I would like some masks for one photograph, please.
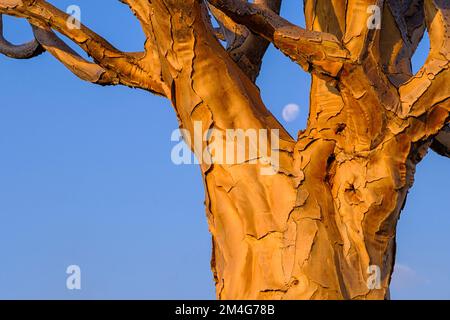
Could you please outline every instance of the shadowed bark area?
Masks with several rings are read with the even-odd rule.
[[[218,299],[389,299],[389,285],[395,261],[396,224],[413,181],[416,164],[423,158],[430,147],[443,156],[450,155],[449,123],[450,103],[449,68],[450,46],[450,6],[446,0],[304,0],[306,27],[296,26],[279,15],[281,0],[261,0],[250,3],[242,0],[123,0],[139,19],[147,39],[140,53],[124,53],[83,25],[78,29],[67,28],[67,14],[43,0],[0,0],[0,13],[25,18],[33,25],[35,40],[17,47],[0,37],[0,52],[14,58],[31,58],[45,49],[81,79],[103,85],[120,84],[143,89],[167,97],[172,103],[181,127],[188,133],[185,139],[200,159],[208,158],[200,164],[205,187],[207,217],[213,242],[212,267]],[[307,128],[293,139],[262,102],[259,90],[254,83],[269,42],[312,76],[310,111]],[[196,144],[195,133],[199,123],[202,132],[213,129],[226,135],[228,129],[263,130],[274,158],[258,152],[228,164],[217,160],[217,140],[209,137]],[[418,73],[412,74],[411,59],[426,29],[429,33],[431,49],[427,60]],[[93,57],[93,62],[86,61],[67,46],[52,30],[62,33]],[[231,148],[251,149],[241,140],[233,139]],[[218,21],[220,29],[213,28],[211,15]],[[370,285],[374,269],[378,280]],[[218,40],[227,41],[225,48]],[[270,140],[275,133],[279,140]]]

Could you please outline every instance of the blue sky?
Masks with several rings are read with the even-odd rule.
[[[80,81],[47,53],[32,60],[20,61],[0,57],[0,275],[0,298],[77,299],[83,298],[164,299],[214,299],[214,287],[209,265],[211,249],[203,203],[204,197],[200,171],[196,165],[174,166],[170,157],[171,148],[177,143],[169,141],[172,131],[177,128],[176,117],[168,102],[146,92],[122,87],[101,87]],[[431,152],[417,168],[416,180],[399,223],[397,259],[398,265],[392,284],[392,298],[450,299],[450,212],[448,208],[450,172],[449,161]],[[266,57],[258,83],[266,103],[280,120],[284,105],[295,103],[301,107],[298,119],[284,125],[294,135],[305,126],[309,99],[309,76],[272,47]],[[70,1],[57,1],[60,9],[76,3],[82,8],[82,21],[121,49],[133,51],[141,50],[144,39],[138,23],[125,6],[115,1]],[[6,33],[13,42],[30,39],[30,31],[25,22],[7,18]],[[66,267],[72,264],[80,265],[82,272],[82,290],[66,290]],[[282,15],[303,26],[301,1],[285,1]],[[415,57],[415,68],[423,62],[428,51],[425,40]]]

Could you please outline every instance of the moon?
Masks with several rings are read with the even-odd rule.
[[[298,116],[300,108],[299,105],[298,105],[294,103],[290,103],[285,106],[282,111],[282,115],[283,119],[287,122],[291,122],[295,120]]]

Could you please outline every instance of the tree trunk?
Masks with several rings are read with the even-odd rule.
[[[395,259],[396,224],[412,183],[416,165],[448,122],[450,89],[448,37],[450,21],[448,6],[439,0],[407,0],[408,5],[374,0],[305,0],[306,29],[294,26],[276,14],[281,1],[261,0],[255,4],[234,0],[210,0],[211,9],[225,31],[240,30],[232,37],[232,47],[227,52],[216,38],[205,2],[196,0],[124,0],[140,20],[147,38],[145,55],[121,53],[87,29],[72,31],[64,29],[64,16],[38,0],[23,7],[0,6],[0,12],[31,18],[38,42],[83,79],[100,84],[122,84],[142,88],[165,96],[171,100],[182,128],[187,132],[186,140],[197,156],[201,161],[206,197],[206,209],[213,247],[211,263],[218,299],[389,299],[389,287]],[[310,111],[308,126],[294,140],[264,105],[254,81],[269,41],[312,75]],[[272,157],[259,153],[251,159],[248,144],[233,139],[233,150],[243,147],[247,156],[231,164],[218,161],[214,150],[218,141],[208,137],[197,144],[196,128],[199,124],[203,133],[212,129],[225,135],[228,129],[262,130],[269,139],[276,131],[280,140],[267,142]],[[51,20],[53,28],[63,33],[93,56],[97,66],[73,64],[74,58],[52,35],[44,23]],[[412,76],[410,61],[426,26],[429,30],[432,49],[427,63],[418,75]],[[375,4],[384,9],[382,29],[370,30],[367,26],[367,7]],[[448,153],[442,138],[439,144],[443,154]],[[274,174],[261,174],[274,168]],[[45,12],[52,12],[52,20]]]
[[[161,19],[156,22],[171,32],[157,32],[157,43],[167,45],[161,50],[166,53],[167,65],[173,70],[172,101],[179,116],[181,126],[193,133],[194,121],[201,121],[204,130],[231,128],[268,128],[281,130],[280,172],[272,176],[260,175],[261,165],[243,163],[232,165],[202,165],[205,188],[208,221],[213,240],[212,267],[216,284],[217,297],[221,299],[347,299],[363,298],[380,299],[389,297],[389,284],[394,264],[396,223],[412,181],[413,173],[421,151],[413,145],[414,135],[399,119],[387,114],[386,109],[395,110],[397,101],[384,92],[375,92],[372,87],[372,82],[381,82],[374,73],[375,62],[370,60],[364,66],[350,66],[333,86],[318,77],[313,78],[310,122],[307,131],[299,133],[298,141],[294,142],[262,104],[257,89],[212,38],[201,17],[190,14],[180,21],[176,10],[169,11],[174,20]],[[436,110],[436,123],[442,123],[448,112]],[[379,277],[379,283],[370,284],[372,276]],[[201,10],[191,10],[199,15]],[[202,150],[208,147],[204,142]]]

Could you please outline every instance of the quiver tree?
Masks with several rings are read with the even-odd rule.
[[[246,158],[233,164],[212,161],[201,162],[206,198],[206,211],[213,244],[212,265],[218,299],[389,299],[389,286],[395,259],[396,224],[412,183],[416,166],[430,147],[443,156],[450,156],[449,112],[450,108],[450,3],[446,0],[304,0],[306,28],[296,26],[279,15],[281,0],[255,0],[253,4],[243,0],[124,0],[141,23],[146,39],[143,52],[122,52],[84,25],[74,28],[67,23],[69,16],[45,0],[0,0],[0,13],[27,19],[32,26],[35,39],[18,47],[0,36],[0,52],[12,58],[22,59],[31,58],[45,51],[51,54],[81,79],[102,85],[123,85],[146,90],[171,100],[181,127],[187,132],[186,140],[197,156],[213,142],[209,138],[200,145],[193,144],[195,123],[200,123],[203,130],[266,129],[268,133],[277,131],[278,164]],[[255,82],[266,50],[271,43],[312,77],[310,109],[307,127],[293,139],[263,103]],[[424,66],[414,75],[410,60],[427,29],[431,48]],[[53,32],[59,31],[93,58],[87,62]],[[277,169],[272,175],[260,174],[267,167]],[[368,284],[373,271],[378,272],[374,285]]]

